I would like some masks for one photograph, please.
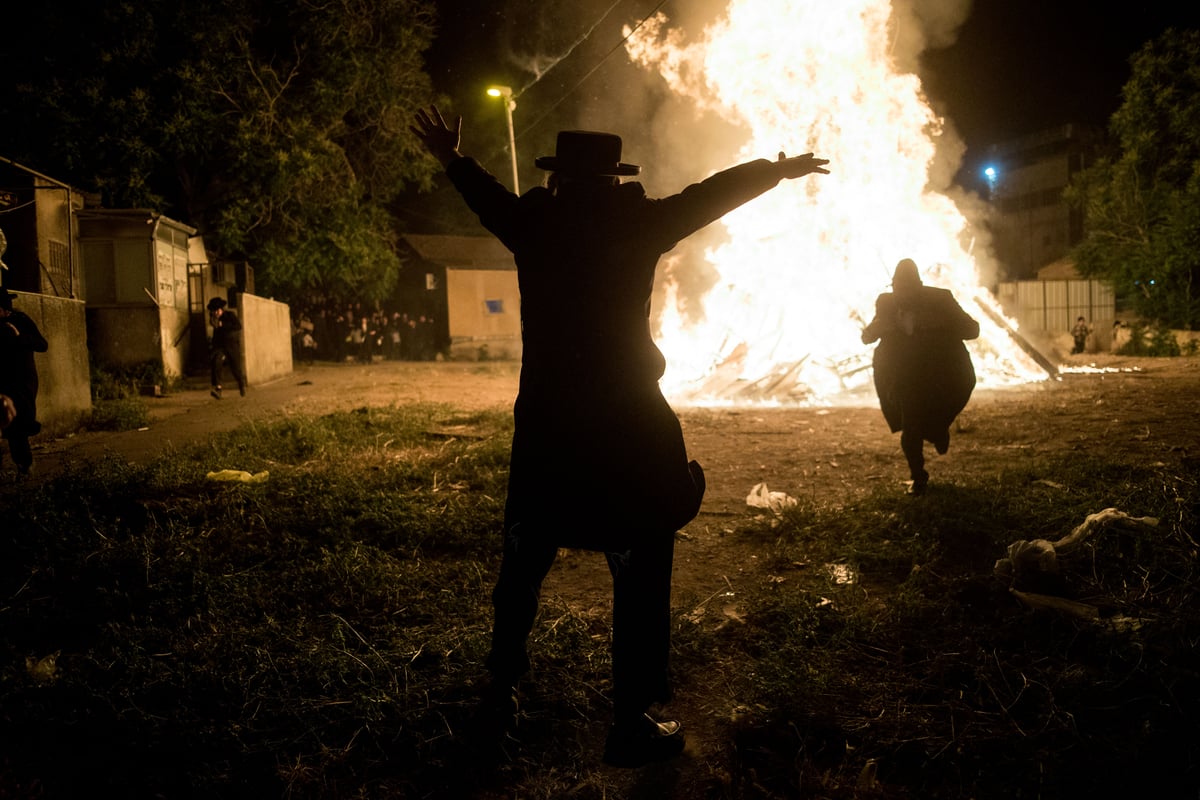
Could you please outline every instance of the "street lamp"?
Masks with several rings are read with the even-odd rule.
[[[518,165],[515,144],[515,137],[512,112],[516,109],[516,105],[511,88],[506,86],[495,86],[488,88],[487,95],[504,99],[509,140],[512,169],[514,193],[519,194]]]
[[[996,167],[992,165],[988,165],[983,171],[983,174],[988,184],[989,190],[989,199],[993,193],[994,194],[999,175]]]

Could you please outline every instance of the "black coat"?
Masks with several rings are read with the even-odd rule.
[[[242,324],[237,314],[225,308],[214,324],[211,345],[213,350],[223,350],[229,353],[238,354],[240,346]]]
[[[874,380],[882,412],[892,432],[904,430],[918,434],[924,439],[935,442],[967,404],[977,379],[964,341],[979,336],[979,323],[966,313],[948,290],[922,286],[909,297],[886,292],[877,298],[875,317],[863,332],[862,339],[865,344],[880,340],[873,355]]]
[[[599,550],[623,550],[638,534],[677,530],[697,514],[704,490],[703,472],[688,460],[679,422],[657,385],[665,370],[665,360],[652,338],[649,322],[650,300],[658,258],[687,236],[776,185],[780,177],[771,162],[760,160],[726,170],[665,199],[651,199],[639,182],[571,191],[566,185],[556,194],[541,186],[518,198],[471,158],[460,158],[450,163],[447,173],[481,222],[514,253],[520,287],[523,354],[506,514],[508,526],[528,522],[552,534],[557,544]]]
[[[35,323],[29,316],[19,311],[11,311],[8,316],[0,320],[0,393],[10,396],[13,400],[17,415],[5,434],[33,435],[41,429],[37,421],[36,399],[40,382],[33,353],[48,351],[48,344]],[[10,325],[18,330],[13,331]]]

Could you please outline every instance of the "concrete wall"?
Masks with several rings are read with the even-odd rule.
[[[92,410],[85,313],[84,303],[78,300],[15,292],[13,308],[31,317],[48,342],[48,352],[35,354],[35,362],[39,373],[38,417],[43,426],[43,435],[57,436],[74,431],[89,417]]]
[[[190,349],[190,341],[188,330],[190,315],[185,307],[165,308],[159,309],[159,326],[158,338],[161,343],[161,359],[165,374],[169,379],[185,376]]]
[[[161,363],[163,359],[162,325],[159,309],[152,304],[148,303],[140,306],[113,306],[88,309],[88,343],[98,363],[113,368],[134,367],[148,362]]]
[[[238,294],[238,306],[236,310],[243,324],[243,361],[247,382],[252,386],[289,374],[293,371],[290,309],[287,304],[246,293]]]

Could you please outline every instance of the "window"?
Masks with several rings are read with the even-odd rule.
[[[45,281],[49,286],[43,288],[50,290],[46,293],[59,297],[70,297],[72,288],[70,259],[68,246],[63,242],[50,239],[48,245],[48,251],[49,263],[46,267]]]

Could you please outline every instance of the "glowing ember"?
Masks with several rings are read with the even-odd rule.
[[[723,218],[728,240],[704,253],[719,279],[703,298],[703,315],[681,312],[677,287],[668,286],[665,307],[660,311],[658,340],[670,363],[662,387],[674,400],[696,404],[833,404],[859,398],[870,387],[870,348],[860,344],[860,330],[873,314],[875,296],[887,289],[894,264],[905,256],[918,262],[925,283],[949,288],[981,325],[980,340],[969,343],[981,387],[1010,385],[1045,379],[1047,374],[1006,329],[999,308],[985,288],[972,250],[976,236],[959,206],[944,193],[953,169],[937,163],[939,146],[955,145],[925,101],[917,76],[897,69],[895,61],[896,26],[889,0],[732,0],[724,16],[696,41],[686,44],[661,13],[629,39],[628,51],[634,62],[658,70],[674,92],[746,130],[746,143],[718,167],[753,158],[812,151],[829,160],[832,174],[789,181]]]

